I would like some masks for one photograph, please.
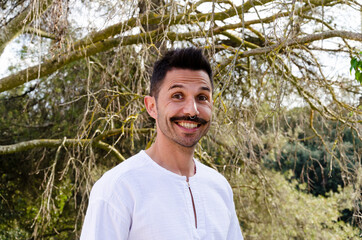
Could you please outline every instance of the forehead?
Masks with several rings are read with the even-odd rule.
[[[211,92],[212,90],[211,83],[210,79],[208,75],[205,71],[201,70],[197,70],[183,69],[174,68],[167,72],[167,73],[160,87],[160,90],[167,90],[173,87],[173,85],[180,85],[185,87],[190,86],[199,88],[206,87],[210,89]]]

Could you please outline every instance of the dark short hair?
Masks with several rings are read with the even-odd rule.
[[[213,88],[212,70],[209,62],[203,54],[201,49],[199,49],[192,47],[188,47],[190,48],[185,48],[172,50],[168,51],[161,59],[156,62],[153,69],[153,73],[151,78],[150,95],[156,98],[158,97],[159,89],[168,71],[172,70],[174,68],[179,69],[202,70],[208,74],[212,88]]]

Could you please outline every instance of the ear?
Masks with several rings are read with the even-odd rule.
[[[148,113],[152,118],[156,119],[157,117],[157,113],[156,102],[155,97],[151,96],[145,96],[144,101],[145,106]]]

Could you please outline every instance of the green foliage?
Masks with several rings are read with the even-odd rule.
[[[351,74],[353,69],[355,72],[355,78],[361,85],[362,83],[362,61],[361,56],[362,58],[362,52],[360,52],[359,55],[355,56],[354,55],[351,59],[350,65],[351,64],[350,70]]]
[[[357,213],[356,202],[360,198],[353,193],[359,186],[352,183],[358,182],[358,170],[362,148],[362,143],[357,134],[354,130],[339,122],[323,119],[320,115],[316,114],[313,127],[323,138],[323,142],[310,127],[310,108],[302,107],[290,109],[279,109],[279,113],[272,110],[271,104],[260,104],[255,116],[246,111],[233,111],[229,104],[225,115],[224,102],[215,101],[215,106],[220,106],[216,112],[218,124],[211,132],[208,141],[203,141],[199,151],[205,156],[205,162],[210,159],[218,166],[218,170],[227,176],[233,187],[235,201],[242,229],[246,239],[356,239],[360,233],[353,215]],[[236,121],[242,113],[243,120]],[[331,154],[337,157],[338,162]]]
[[[128,52],[123,50],[123,58],[111,51],[105,54],[100,54],[88,62],[72,64],[52,76],[52,81],[41,81],[36,84],[16,89],[0,96],[0,112],[4,117],[0,119],[0,144],[5,145],[33,139],[52,138],[84,138],[91,137],[109,129],[125,127],[135,130],[139,127],[153,127],[153,123],[148,121],[144,124],[142,119],[146,117],[143,107],[142,96],[146,93],[146,88],[140,87],[146,84],[140,76],[140,71],[137,67],[137,55],[131,47]],[[87,146],[74,146],[74,148],[61,148],[56,159],[57,149],[35,149],[31,151],[8,155],[0,155],[0,197],[0,239],[28,239],[35,231],[38,237],[46,239],[77,239],[79,233],[79,229],[82,225],[82,210],[86,209],[87,184],[92,184],[107,170],[119,163],[118,159],[112,158],[109,154]],[[147,136],[139,136],[136,131],[132,133],[125,132],[122,136],[129,139],[120,143],[117,147],[125,157],[130,156],[144,147],[147,143]],[[103,67],[104,64],[111,64],[118,72],[110,76]],[[119,135],[103,140],[111,144],[120,140]],[[121,59],[130,59],[129,68],[123,68]],[[97,93],[87,96],[87,90],[90,86]],[[92,74],[92,82],[87,82],[89,78],[88,74]],[[87,176],[88,167],[93,167],[89,170],[91,175]],[[91,70],[86,69],[91,61]],[[54,175],[52,175],[52,167],[54,163]],[[99,166],[93,168],[95,161]],[[137,83],[134,79],[138,79],[142,82]]]
[[[245,239],[352,239],[356,239],[359,235],[359,230],[340,220],[342,209],[352,209],[352,201],[350,197],[353,191],[351,187],[347,187],[343,189],[339,188],[339,193],[329,192],[326,197],[322,196],[317,197],[304,192],[303,189],[306,189],[306,184],[300,184],[292,178],[293,172],[287,172],[283,175],[274,171],[264,170],[251,174],[247,172],[242,172],[242,174],[235,174],[231,179],[239,218]]]
[[[37,149],[32,151],[8,155],[0,155],[0,239],[27,239],[34,233],[34,223],[44,222],[48,228],[36,230],[39,236],[50,236],[58,231],[62,237],[57,239],[69,239],[70,236],[74,236],[74,228],[77,212],[75,208],[76,201],[72,200],[74,192],[72,183],[75,179],[67,174],[60,181],[61,171],[65,166],[66,154],[62,153],[56,168],[56,173],[50,205],[51,218],[39,215],[41,205],[44,201],[43,192],[47,186],[46,182],[49,176],[49,166],[54,160],[56,149]],[[0,110],[2,117],[0,121],[0,145],[6,145],[34,139],[73,137],[82,118],[85,103],[84,98],[77,99],[76,104],[72,102],[74,96],[84,95],[86,86],[85,82],[86,78],[82,73],[85,66],[78,63],[77,65],[71,65],[61,72],[53,76],[53,82],[41,81],[36,84],[16,89],[0,96]]]
[[[302,183],[307,183],[307,188],[309,192],[315,195],[325,195],[332,191],[336,192],[340,186],[347,185],[355,173],[353,171],[357,169],[360,157],[359,153],[362,149],[362,142],[355,131],[335,121],[324,121],[318,116],[314,124],[315,130],[324,137],[323,141],[311,130],[309,126],[305,127],[304,121],[308,118],[309,113],[309,108],[296,108],[285,112],[285,121],[281,126],[283,135],[278,136],[278,143],[272,142],[275,137],[266,137],[264,141],[265,145],[272,145],[274,150],[264,156],[264,163],[266,167],[285,172],[291,170],[295,173],[295,177]],[[345,169],[351,169],[350,176]],[[270,133],[270,129],[266,128],[263,130]]]

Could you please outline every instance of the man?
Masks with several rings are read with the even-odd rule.
[[[216,171],[204,165],[193,158],[195,147],[201,137],[207,133],[211,121],[213,101],[212,96],[213,87],[211,66],[199,49],[187,48],[168,52],[162,59],[156,62],[151,80],[151,87],[150,96],[145,97],[144,101],[148,114],[156,120],[157,136],[153,145],[148,149],[133,156],[106,173],[94,186],[92,190],[81,236],[81,240],[109,240],[113,239],[126,240],[190,240],[194,239],[217,240],[238,240],[243,239],[234,207],[232,190],[225,178]]]

